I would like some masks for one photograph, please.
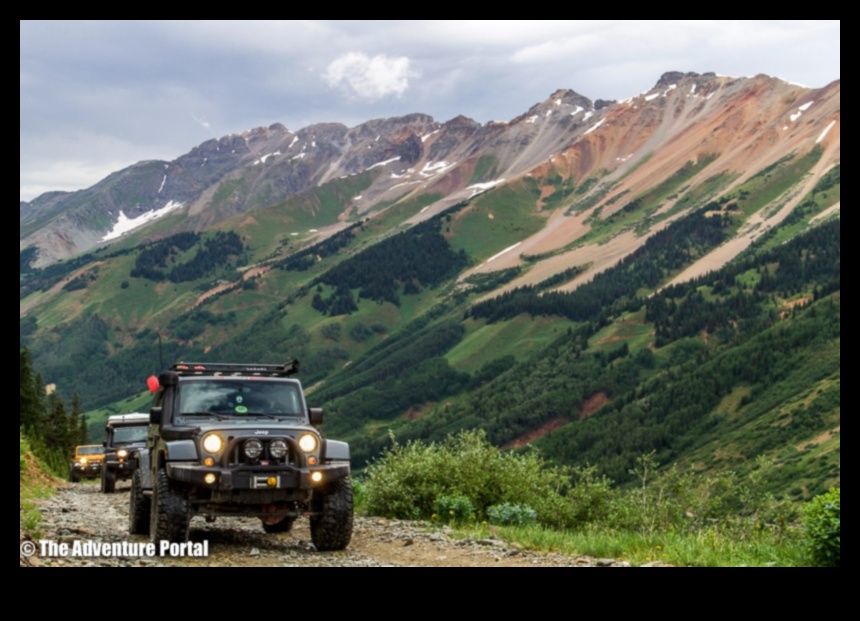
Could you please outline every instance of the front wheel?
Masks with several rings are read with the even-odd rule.
[[[129,504],[129,534],[141,534],[145,535],[149,534],[150,526],[151,499],[144,495],[141,477],[139,469],[135,469],[132,476],[132,481]]]
[[[323,489],[314,492],[311,502],[312,510],[310,521],[311,539],[318,551],[344,550],[350,542],[353,528],[353,491],[351,480],[348,476],[333,482]]]
[[[116,485],[116,480],[117,476],[115,472],[103,466],[101,481],[101,491],[104,493],[114,493]]]
[[[183,486],[170,480],[164,467],[158,469],[153,484],[152,505],[150,513],[150,538],[153,543],[168,541],[172,543],[184,543],[188,541],[189,529],[192,513],[187,491]]]

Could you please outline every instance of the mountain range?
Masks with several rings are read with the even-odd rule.
[[[370,121],[352,128],[332,122],[291,131],[279,123],[207,141],[172,161],[138,162],[81,191],[48,193],[20,205],[21,345],[32,349],[35,367],[67,394],[78,393],[90,411],[94,433],[107,413],[146,407],[142,378],[175,359],[279,361],[300,357],[309,394],[328,409],[326,426],[350,440],[359,466],[379,453],[390,439],[439,439],[460,428],[479,426],[501,447],[538,446],[566,464],[596,463],[620,481],[637,453],[655,450],[665,465],[681,462],[711,468],[750,467],[761,453],[782,461],[786,479],[774,489],[803,498],[839,478],[839,262],[840,80],[814,90],[763,75],[745,78],[668,71],[648,91],[622,101],[590,100],[571,90],[559,90],[514,119],[482,124],[462,116],[440,123],[424,113]],[[652,405],[663,400],[697,410],[677,419]],[[767,369],[728,369],[756,358],[769,342]],[[687,390],[711,390],[712,397],[668,395],[679,380]],[[820,340],[796,341],[815,325]],[[783,352],[774,343],[795,339]]]

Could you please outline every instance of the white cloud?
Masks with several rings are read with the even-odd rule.
[[[192,113],[192,119],[196,122],[202,127],[207,130],[211,130],[211,125],[208,120],[204,118],[198,117]]]
[[[410,60],[406,57],[389,57],[383,54],[371,57],[359,52],[349,52],[340,56],[330,63],[323,77],[331,87],[344,87],[350,92],[362,98],[377,100],[390,95],[402,96],[409,86],[409,79],[416,76],[410,69]]]

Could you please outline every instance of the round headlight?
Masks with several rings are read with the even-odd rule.
[[[317,447],[317,439],[315,435],[311,434],[304,434],[299,440],[299,445],[302,450],[307,453],[313,452]]]
[[[286,456],[288,449],[287,445],[285,441],[281,439],[275,439],[270,443],[269,447],[269,451],[272,458],[276,459],[280,459]]]
[[[253,438],[246,441],[244,445],[244,453],[248,458],[253,460],[258,458],[262,454],[263,448],[262,443],[258,440]]]
[[[203,438],[202,445],[205,450],[210,453],[218,453],[223,447],[223,441],[218,435],[213,433],[208,435]]]
[[[85,457],[81,457],[79,461],[80,464],[82,465],[86,465],[87,463],[87,458]]]
[[[128,456],[128,451],[124,449],[121,449],[117,451],[117,457],[120,458],[124,458]]]

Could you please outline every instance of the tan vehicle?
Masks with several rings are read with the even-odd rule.
[[[102,464],[104,457],[104,447],[101,445],[80,445],[75,448],[75,452],[74,459],[70,465],[69,476],[69,482],[77,482],[81,479],[86,478],[98,478],[101,476]]]

